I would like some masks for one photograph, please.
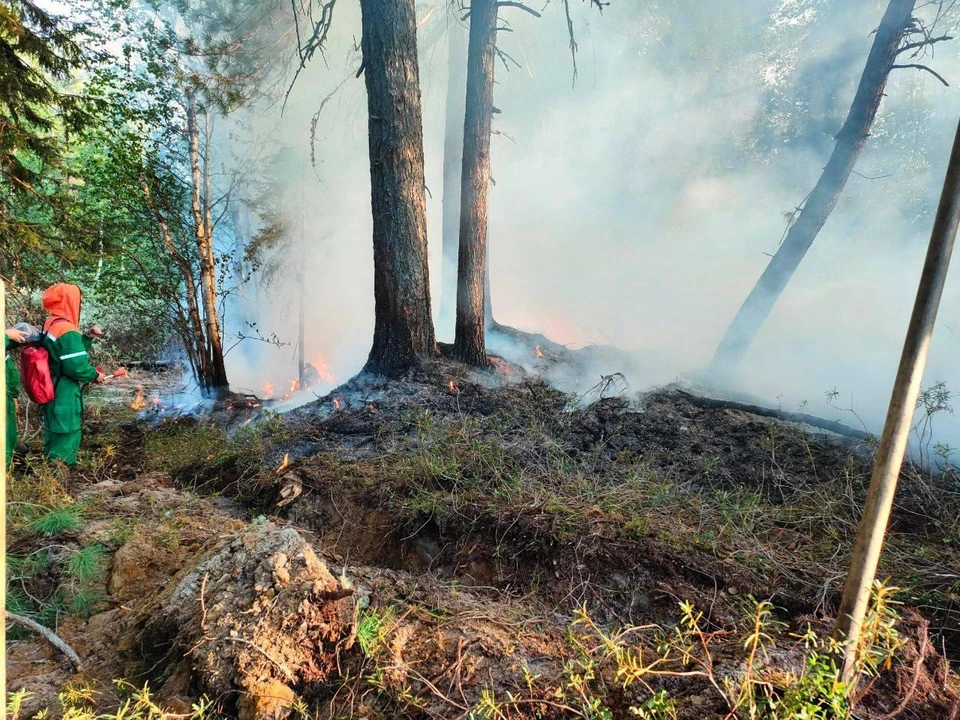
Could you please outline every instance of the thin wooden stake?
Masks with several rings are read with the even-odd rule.
[[[907,333],[867,497],[833,637],[844,644],[842,679],[851,690],[855,683],[857,652],[905,451],[919,393],[937,313],[960,220],[960,124],[958,127],[937,213]]]
[[[0,463],[0,509],[0,535],[3,539],[3,552],[0,558],[0,609],[6,609],[6,579],[7,575],[6,560],[7,539],[6,532],[6,421],[6,400],[7,394],[5,370],[0,377],[0,430],[0,455],[3,459]],[[5,656],[0,668],[0,718],[6,720],[7,714],[6,669],[6,642],[5,623],[0,623],[0,646]],[[0,315],[4,323],[3,328],[6,329],[5,299],[5,284],[0,280]]]

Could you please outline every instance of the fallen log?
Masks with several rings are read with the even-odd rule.
[[[721,409],[741,411],[764,417],[769,417],[783,421],[804,424],[835,433],[842,436],[860,440],[866,440],[874,437],[870,433],[850,427],[838,421],[834,421],[803,413],[796,413],[749,404],[700,396],[681,390],[675,390],[678,394],[682,396],[692,404],[703,409]]]

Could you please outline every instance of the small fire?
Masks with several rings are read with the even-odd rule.
[[[335,410],[339,410],[342,406],[341,402],[338,398],[334,397],[333,402]]]
[[[310,363],[316,371],[318,376],[321,381],[330,383],[335,382],[337,378],[335,374],[331,371],[329,363],[320,355],[316,355],[311,359]]]
[[[451,379],[448,384],[448,387],[451,392],[458,392],[459,390],[458,386],[457,385],[453,379]]]
[[[376,410],[376,407],[374,403],[368,403],[368,405],[369,409],[374,410]]]
[[[282,464],[280,466],[275,473],[280,474],[290,466],[289,457],[289,453],[285,453]]]
[[[266,382],[263,387],[264,399],[273,399],[275,396],[275,385],[271,382]]]
[[[247,421],[246,419],[242,425],[242,426],[246,426],[246,425],[250,424],[253,419],[254,418],[248,418]]]
[[[535,349],[537,359],[538,358],[544,358],[544,354],[542,350],[540,345],[537,345]]]
[[[496,357],[492,356],[490,359],[493,365],[501,372],[506,375],[512,374],[512,370],[506,362],[501,358]]]
[[[283,395],[282,401],[285,401],[291,398],[295,393],[299,391],[301,387],[299,379],[294,379],[290,381],[290,387],[288,391]]]
[[[143,410],[147,406],[144,400],[144,391],[142,386],[137,386],[136,396],[134,400],[130,405],[133,410],[138,411]]]

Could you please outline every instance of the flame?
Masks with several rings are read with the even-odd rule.
[[[448,387],[451,392],[458,392],[459,390],[458,386],[457,385],[453,379],[451,379],[448,384]]]
[[[374,403],[368,403],[368,407],[372,410],[376,410],[376,407]]]
[[[537,359],[538,358],[544,358],[544,354],[542,350],[540,345],[537,345],[535,349]]]
[[[138,411],[143,410],[147,406],[144,400],[144,391],[142,386],[137,386],[136,396],[134,400],[130,405],[133,410]]]
[[[337,377],[331,370],[329,363],[320,355],[314,355],[310,362],[310,363],[316,371],[318,376],[321,381],[331,383],[336,381]]]
[[[512,370],[506,362],[502,358],[491,356],[490,359],[493,365],[501,372],[506,375],[512,374]]]
[[[266,382],[263,387],[264,399],[273,399],[275,396],[275,385],[271,382]]]
[[[277,474],[280,474],[290,466],[289,457],[289,453],[285,453],[282,464],[280,466],[276,471]]]
[[[338,398],[334,397],[333,402],[335,410],[339,410],[342,406],[341,402]]]
[[[300,383],[299,379],[294,379],[290,381],[290,389],[286,392],[282,398],[282,401],[285,401],[291,398],[294,394],[300,390]]]
[[[241,425],[244,426],[245,426],[249,424],[253,419],[254,418],[249,418]]]

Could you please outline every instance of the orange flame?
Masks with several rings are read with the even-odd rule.
[[[134,400],[130,405],[133,410],[138,411],[143,410],[147,406],[144,400],[144,391],[142,386],[137,386],[136,396]]]
[[[339,410],[342,406],[341,402],[338,398],[334,397],[333,402],[335,410]]]
[[[290,381],[290,387],[288,391],[283,395],[282,401],[285,401],[289,399],[297,392],[301,389],[300,383],[299,379],[294,379]]]
[[[538,358],[544,358],[544,354],[542,350],[540,345],[537,345],[535,349],[537,359]]]
[[[311,359],[310,363],[316,371],[320,380],[324,382],[335,382],[337,378],[335,374],[331,371],[329,363],[320,355],[316,355]]]
[[[459,390],[458,386],[457,385],[453,379],[451,379],[448,384],[448,387],[451,392],[458,392]]]
[[[266,382],[263,387],[264,399],[273,399],[275,396],[275,385],[271,382]]]
[[[280,474],[290,466],[289,457],[289,453],[285,453],[282,464],[280,466],[276,471],[277,474]]]
[[[501,372],[506,375],[512,374],[512,370],[506,362],[501,358],[491,356],[490,360],[495,367]]]

